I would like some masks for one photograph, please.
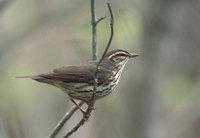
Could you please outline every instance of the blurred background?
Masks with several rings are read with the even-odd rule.
[[[90,120],[73,135],[72,138],[82,137],[83,138],[196,138],[200,138],[200,38],[200,30],[199,26],[200,22],[200,1],[196,0],[110,0],[114,14],[115,19],[114,32],[114,38],[110,49],[114,49],[118,48],[127,50],[131,52],[136,52],[142,55],[130,61],[126,66],[119,84],[113,93],[96,103],[96,109],[92,114]],[[72,105],[66,94],[62,93],[59,89],[27,79],[15,79],[16,76],[30,75],[44,73],[50,71],[54,68],[76,64],[92,60],[90,0],[0,0],[0,116],[0,138],[45,138],[65,113]],[[107,18],[98,25],[98,52],[100,57],[104,50],[109,37],[109,13],[106,4],[107,0],[96,0],[98,18],[107,15]],[[64,136],[73,126],[77,122],[81,119],[82,115],[79,110],[59,133],[58,137]]]

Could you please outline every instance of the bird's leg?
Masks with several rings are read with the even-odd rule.
[[[87,104],[90,108],[90,109],[94,110],[94,106],[92,106],[91,107],[90,102],[82,100],[83,102]]]
[[[70,98],[70,99],[77,107],[84,115],[85,113],[85,112],[74,100]]]
[[[88,120],[90,116],[90,114],[87,118],[85,114],[87,113],[74,101],[74,100],[70,98],[70,99],[77,107],[83,114],[83,116],[84,120]],[[83,102],[84,102],[84,101],[83,100]]]
[[[83,101],[86,105],[87,103],[88,107],[92,110],[95,110],[94,105],[91,105],[90,101],[80,100]],[[87,121],[91,115],[90,113],[86,116],[84,113],[84,119]]]

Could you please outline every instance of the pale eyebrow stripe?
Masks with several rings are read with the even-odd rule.
[[[129,55],[127,53],[123,52],[119,52],[115,53],[109,56],[108,59],[109,59],[114,56],[120,54]]]

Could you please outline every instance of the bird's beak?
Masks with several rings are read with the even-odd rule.
[[[129,57],[130,58],[131,58],[139,56],[139,54],[135,53],[131,53]]]

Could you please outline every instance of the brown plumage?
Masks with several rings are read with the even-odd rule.
[[[52,72],[44,74],[38,75],[39,78],[37,78],[33,79],[39,81],[44,82],[42,81],[46,82],[46,80],[61,81],[62,81],[65,83],[84,83],[93,84],[94,77],[93,77],[96,65],[97,65],[97,62],[88,62],[84,64],[82,64],[71,66],[58,68],[53,70]],[[98,80],[99,84],[103,83],[103,81],[104,81],[110,76],[112,72],[106,68],[101,66],[101,69],[99,70],[98,77],[99,75]]]
[[[17,77],[20,78],[30,78],[39,82],[46,83],[57,87],[61,89],[65,92],[67,93],[71,100],[74,99],[78,99],[83,101],[87,103],[90,101],[93,91],[94,73],[96,69],[97,62],[93,61],[92,62],[88,62],[81,64],[54,69],[54,70],[48,73],[38,75]],[[120,78],[123,69],[125,65],[130,58],[138,56],[138,54],[131,54],[124,50],[121,50],[117,49],[119,50],[114,50],[106,54],[106,55],[100,64],[99,69],[98,76],[98,80],[97,91],[94,99],[98,99],[103,97],[107,95],[114,89],[118,82]]]

